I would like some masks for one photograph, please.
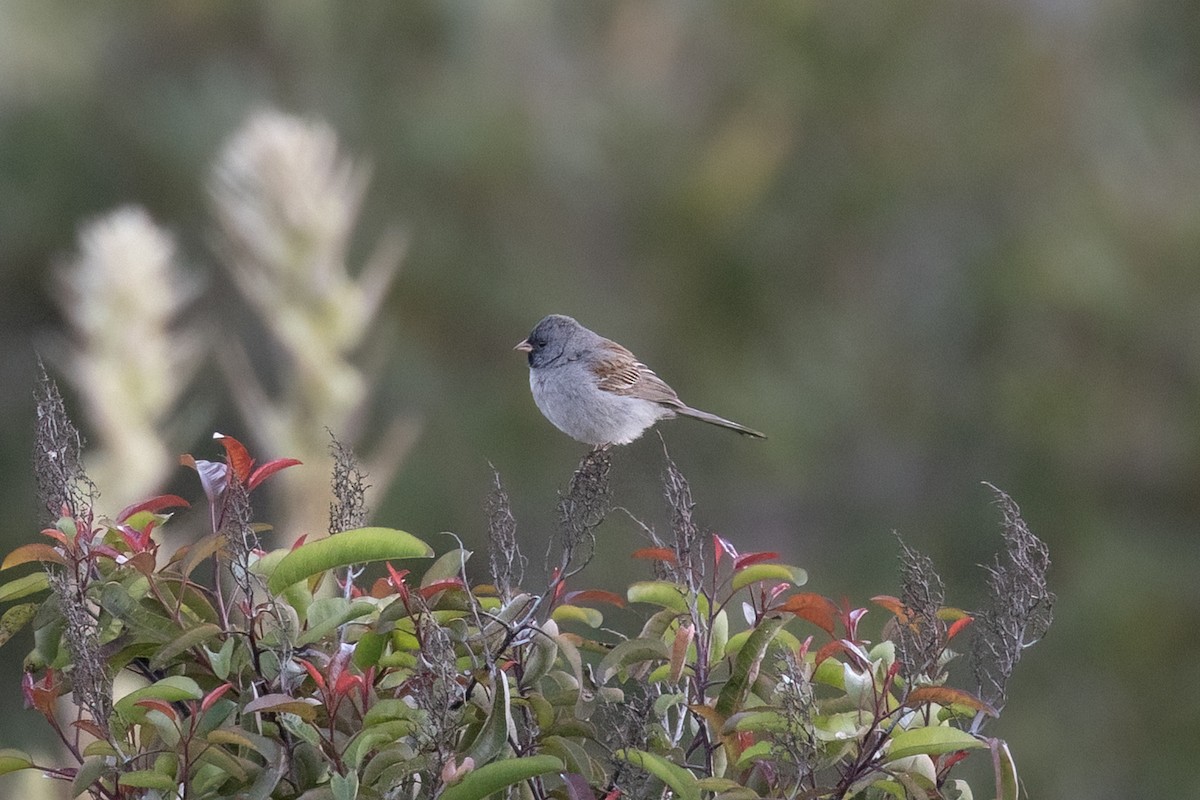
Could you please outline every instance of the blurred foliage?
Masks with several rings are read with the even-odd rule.
[[[270,107],[328,122],[348,153],[373,167],[348,263],[363,264],[381,233],[401,223],[412,244],[372,338],[395,343],[373,375],[375,431],[412,410],[424,426],[380,512],[423,536],[451,528],[471,544],[480,540],[490,461],[504,474],[527,541],[554,524],[539,500],[580,453],[541,419],[529,399],[523,363],[508,350],[545,312],[566,312],[631,347],[692,402],[768,432],[761,446],[683,422],[662,427],[715,528],[827,575],[876,587],[891,573],[890,528],[934,558],[955,597],[978,590],[972,567],[988,558],[980,479],[1006,487],[1055,553],[1056,629],[1012,681],[1020,702],[998,723],[1034,796],[1104,798],[1171,793],[1184,780],[1200,741],[1200,689],[1186,679],[1197,659],[1200,453],[1197,241],[1200,237],[1200,28],[1195,5],[1173,2],[876,4],[619,2],[546,6],[527,2],[359,4],[351,11],[334,2],[157,3],[11,0],[0,9],[0,351],[0,455],[9,549],[40,527],[29,468],[35,355],[63,329],[50,268],[68,257],[82,223],[134,202],[175,236],[179,262],[207,287],[191,309],[243,344],[256,365],[278,355],[223,279],[210,243],[217,226],[204,187],[221,146],[253,112]],[[656,443],[649,438],[616,453],[618,496],[657,491]],[[238,435],[242,424],[212,362],[189,390],[215,429]],[[17,663],[0,662],[0,714],[18,720]],[[606,532],[616,553],[639,534],[616,525]]]

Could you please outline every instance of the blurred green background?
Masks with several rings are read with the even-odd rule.
[[[387,356],[371,364],[371,427],[403,413],[419,421],[419,433],[375,517],[447,547],[443,529],[480,548],[491,461],[503,476],[535,567],[554,519],[554,500],[584,448],[556,432],[534,409],[517,343],[544,313],[564,312],[629,346],[693,404],[769,432],[761,443],[681,420],[660,429],[693,487],[702,521],[747,549],[773,549],[810,570],[812,590],[857,601],[898,588],[893,529],[936,560],[956,606],[982,601],[981,564],[999,547],[998,517],[982,479],[1008,490],[1051,549],[1059,606],[1049,637],[1019,664],[1004,717],[988,730],[1008,740],[1032,798],[1177,797],[1200,751],[1199,625],[1200,427],[1200,4],[1175,2],[690,3],[379,2],[97,3],[9,0],[0,5],[0,490],[7,515],[0,546],[32,540],[43,523],[29,472],[36,349],[53,354],[63,327],[52,268],[74,253],[80,225],[125,203],[139,203],[177,237],[182,262],[203,288],[186,313],[191,323],[237,337],[268,373],[274,351],[238,321],[247,315],[213,251],[213,213],[205,190],[214,158],[251,112],[268,107],[329,122],[347,153],[373,167],[350,254],[357,265],[388,226],[401,225],[410,247],[371,337]],[[215,458],[212,429],[252,439],[210,357],[186,390],[173,447]],[[27,633],[0,652],[0,746],[50,746],[36,715],[20,710],[20,659],[31,644]],[[617,502],[660,523],[658,437],[645,437],[616,456]],[[611,589],[628,577],[635,526],[614,516],[590,580]],[[200,491],[182,474],[171,487],[195,499]]]

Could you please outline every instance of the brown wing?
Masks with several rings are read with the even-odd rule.
[[[681,407],[682,403],[673,389],[641,362],[628,350],[617,343],[605,340],[601,347],[602,355],[594,367],[599,380],[598,385],[600,389],[624,396],[630,396],[674,407]]]

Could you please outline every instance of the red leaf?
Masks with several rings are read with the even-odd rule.
[[[34,561],[49,562],[65,565],[66,561],[63,555],[56,549],[47,544],[41,543],[28,543],[17,548],[10,552],[0,565],[0,570]]]
[[[262,465],[253,471],[247,481],[247,489],[252,490],[260,484],[267,478],[283,469],[293,466],[299,465],[303,462],[293,458],[282,458],[273,460]]]
[[[643,548],[636,550],[631,554],[633,558],[664,561],[670,563],[677,563],[677,558],[675,552],[669,548],[661,547],[653,547],[649,548]]]
[[[966,617],[962,617],[951,624],[947,631],[947,641],[953,638],[966,627],[973,622],[973,618],[968,616]]]
[[[135,555],[129,558],[126,563],[133,567],[145,576],[149,577],[154,573],[156,566],[156,557],[154,553],[147,551]]]
[[[852,640],[857,640],[857,627],[862,618],[868,613],[868,609],[864,608],[850,609],[847,608],[843,615],[843,623],[846,629],[846,636]]]
[[[583,776],[577,773],[564,773],[561,775],[567,792],[567,796],[568,800],[594,800],[595,795],[588,782]]]
[[[773,560],[778,558],[780,554],[773,552],[757,552],[744,555],[737,558],[734,565],[735,570],[739,570],[756,563]]]
[[[944,775],[955,765],[969,756],[969,751],[962,750],[947,754],[941,758],[940,763],[939,772]]]
[[[461,588],[465,588],[465,585],[461,579],[454,577],[432,582],[426,586],[420,588],[419,592],[426,600],[441,592],[450,589]]]
[[[348,693],[354,686],[361,684],[362,677],[353,673],[348,670],[343,670],[338,676],[334,685],[334,693],[336,697],[341,697]]]
[[[56,672],[52,669],[47,669],[46,673],[42,679],[35,682],[32,673],[24,673],[22,680],[22,692],[26,707],[36,709],[50,720],[54,717],[56,700],[59,694],[60,685],[56,680]]]
[[[71,723],[71,726],[83,731],[93,737],[102,740],[108,735],[97,723],[91,720],[81,719]]]
[[[209,692],[203,699],[200,707],[201,711],[206,711],[229,690],[233,687],[232,683],[227,682]]]
[[[187,501],[175,495],[160,495],[128,506],[117,515],[116,522],[122,523],[135,514],[145,511],[156,513],[165,508],[186,508],[191,506]]]
[[[290,549],[294,550],[301,546],[306,540],[308,535],[307,531],[298,537],[292,545]]]
[[[850,660],[861,667],[869,664],[863,651],[852,643],[844,639],[837,639],[828,643],[819,650],[815,656],[814,666],[818,665],[835,653],[842,652],[849,656]]]
[[[217,432],[212,436],[222,444],[226,452],[226,461],[240,481],[249,488],[248,481],[255,462],[243,444],[235,438]]]
[[[893,596],[883,595],[878,595],[871,598],[871,601],[884,608],[892,613],[903,621],[907,619],[903,602],[899,599]]]
[[[610,604],[619,607],[625,607],[626,603],[625,599],[615,593],[603,590],[592,589],[568,592],[563,599],[567,604],[578,604],[586,602],[601,602]]]
[[[739,556],[738,552],[730,542],[717,534],[713,534],[714,550],[714,558],[715,566],[719,567],[723,551],[732,558],[736,560]]]
[[[946,686],[924,686],[911,690],[905,699],[904,705],[913,708],[931,702],[944,706],[955,705],[963,705],[976,711],[980,711],[993,717],[999,716],[997,710],[987,703],[970,692]]]
[[[835,626],[839,611],[835,603],[828,598],[815,593],[798,593],[785,599],[781,605],[775,607],[771,610],[789,612],[816,625],[828,633],[831,637],[835,635]]]
[[[134,705],[141,706],[149,709],[158,710],[174,722],[178,720],[176,712],[168,702],[154,698],[149,698],[136,701]]]
[[[311,663],[304,659],[298,658],[294,659],[302,665],[313,679],[318,688],[324,693],[326,689],[326,685],[325,680],[318,669]]]
[[[64,546],[65,549],[70,547],[67,537],[61,531],[56,528],[48,528],[41,531],[42,534],[54,539]]]
[[[389,574],[389,580],[403,602],[407,605],[409,598],[409,588],[403,578],[410,573],[410,570],[404,569],[399,571],[395,570],[389,562],[384,562]]]

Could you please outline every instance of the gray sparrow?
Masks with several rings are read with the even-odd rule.
[[[569,316],[551,315],[541,320],[527,337],[513,348],[528,354],[531,389],[535,403],[547,419],[562,431],[578,441],[596,446],[630,443],[658,421],[681,415],[733,430],[752,437],[765,438],[764,434],[713,414],[689,407],[681,401],[675,391],[624,347],[589,330]]]

